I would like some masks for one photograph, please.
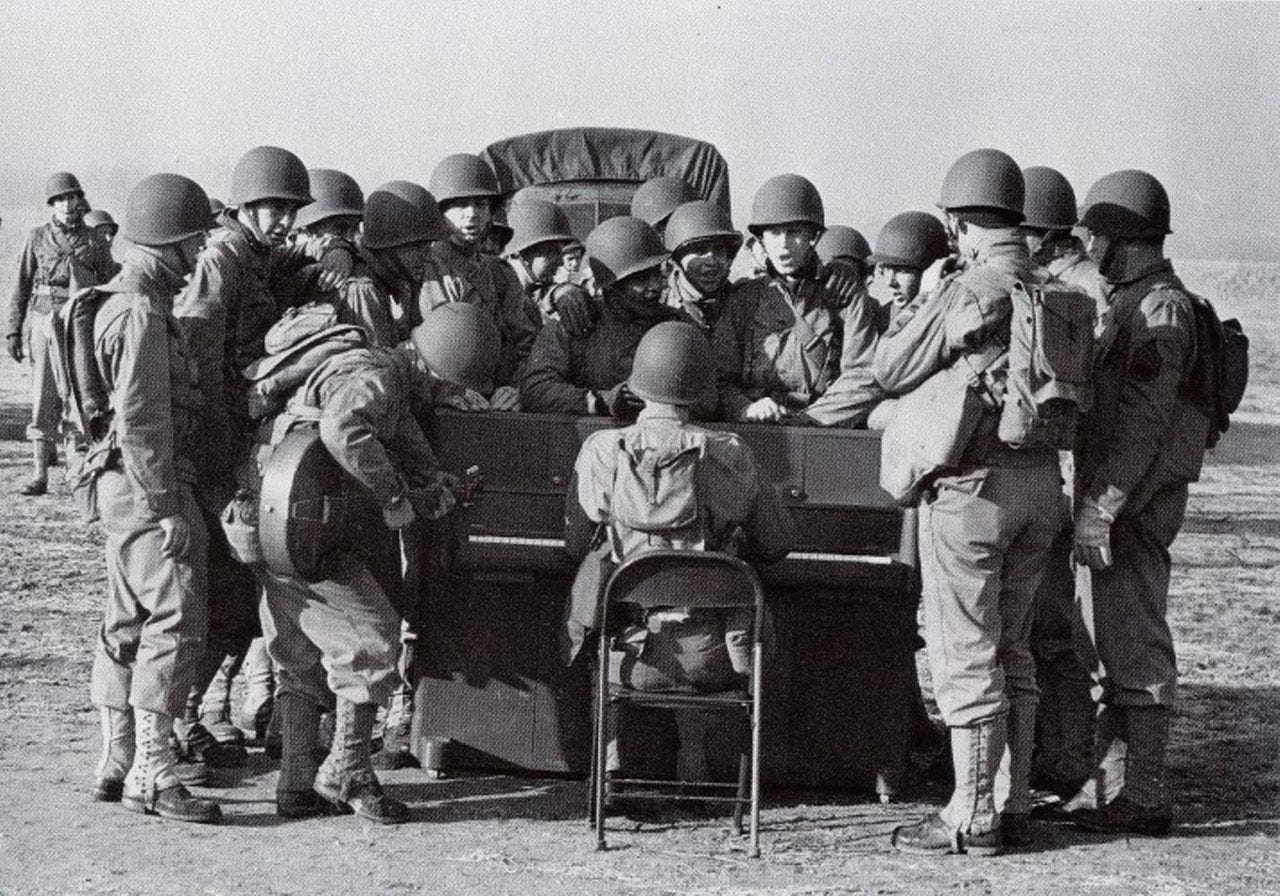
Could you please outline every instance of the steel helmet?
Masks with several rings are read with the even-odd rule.
[[[91,210],[84,215],[83,223],[89,227],[96,227],[102,225],[108,225],[118,231],[119,228],[113,218],[108,212],[101,210]]]
[[[845,225],[831,225],[822,234],[815,247],[820,263],[826,265],[839,258],[849,258],[865,265],[872,250],[865,237],[857,230]]]
[[[296,217],[295,226],[300,228],[309,227],[326,219],[339,216],[356,217],[364,214],[364,195],[356,181],[349,175],[341,171],[330,169],[310,169],[308,173],[310,189],[316,200],[301,209]]]
[[[499,197],[499,189],[496,176],[490,165],[478,156],[472,154],[460,153],[447,156],[437,164],[430,177],[429,189],[440,205],[456,200],[471,197]]]
[[[867,260],[872,264],[880,264],[924,270],[934,262],[946,256],[949,248],[946,229],[942,222],[933,214],[917,211],[907,211],[894,216],[886,222],[877,236],[874,251]]]
[[[369,196],[365,206],[363,244],[370,249],[383,249],[440,239],[446,232],[445,222],[432,195],[421,186],[407,181],[391,181],[377,188]]]
[[[703,396],[711,375],[709,342],[696,325],[685,321],[665,321],[654,326],[645,333],[637,347],[627,385],[632,393],[645,400],[674,405],[692,405]]]
[[[630,214],[656,228],[662,226],[678,206],[699,198],[697,192],[682,178],[674,176],[663,176],[650,179],[641,184],[633,195],[630,208]]]
[[[231,190],[227,203],[236,207],[253,202],[272,199],[290,201],[302,206],[314,201],[310,191],[308,173],[302,161],[290,151],[275,146],[258,146],[247,151],[236,164],[232,175]]]
[[[47,204],[51,204],[53,200],[61,196],[73,193],[83,195],[83,190],[76,176],[68,172],[56,172],[47,179],[45,190]]]
[[[1039,230],[1068,230],[1077,223],[1077,205],[1074,190],[1064,175],[1052,168],[1034,165],[1023,170],[1025,193],[1023,227]]]
[[[716,204],[703,200],[694,200],[680,205],[669,216],[663,236],[664,244],[673,255],[683,247],[693,242],[713,240],[732,244],[735,253],[743,241],[743,235],[734,229],[728,212]]]
[[[511,206],[508,220],[514,232],[507,246],[508,251],[518,253],[537,245],[548,242],[567,243],[573,239],[568,216],[555,202],[530,196],[522,198]]]
[[[587,237],[585,245],[596,284],[603,289],[627,277],[659,266],[667,259],[668,255],[655,229],[637,217],[620,216],[605,220],[594,228]]]
[[[439,306],[426,314],[425,320],[411,331],[413,344],[432,372],[445,381],[481,392],[489,392],[501,350],[501,338],[497,325],[487,313],[476,305],[465,302],[452,302]]]
[[[1144,171],[1129,169],[1106,174],[1091,187],[1086,197],[1080,224],[1090,230],[1118,239],[1152,239],[1171,233],[1169,198],[1163,186],[1155,177]]]
[[[782,174],[768,179],[758,190],[753,200],[751,220],[748,229],[758,236],[761,230],[767,227],[795,223],[809,223],[819,230],[825,228],[825,219],[823,203],[817,188],[807,179],[797,174]]]
[[[960,157],[949,169],[944,179],[938,206],[945,210],[966,209],[985,209],[1011,213],[1018,221],[1022,221],[1025,190],[1023,175],[1016,162],[1007,154],[998,149],[975,149]]]
[[[129,241],[139,245],[158,246],[176,243],[195,235],[204,234],[208,228],[209,200],[203,189],[193,180],[177,174],[163,173],[148,176],[139,182],[130,193],[125,210],[122,234]]]

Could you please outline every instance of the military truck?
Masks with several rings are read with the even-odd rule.
[[[433,420],[430,437],[445,467],[459,473],[477,464],[486,477],[483,497],[434,534],[418,607],[421,638],[413,733],[414,754],[448,766],[585,774],[590,750],[590,678],[586,663],[561,664],[559,637],[566,597],[575,567],[563,550],[564,502],[574,459],[584,436],[611,421],[546,415],[442,412]],[[769,586],[773,628],[765,681],[764,766],[766,782],[894,791],[900,782],[914,669],[917,587],[914,521],[878,487],[879,434],[865,431],[735,424],[728,427],[748,441],[798,523],[802,541],[790,556],[762,572]],[[507,197],[524,188],[563,206],[580,238],[605,218],[627,213],[632,195],[641,182],[660,175],[683,176],[704,198],[729,207],[729,168],[715,146],[689,138],[635,129],[577,128],[523,135],[493,143],[484,150]]]

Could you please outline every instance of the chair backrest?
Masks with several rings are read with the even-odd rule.
[[[755,630],[758,634],[763,628],[764,592],[758,576],[750,565],[735,556],[719,552],[666,549],[655,549],[637,553],[619,564],[606,581],[602,598],[602,617],[607,616],[610,604],[627,603],[650,609],[661,607],[685,607],[703,609],[721,609],[752,606],[755,611]]]

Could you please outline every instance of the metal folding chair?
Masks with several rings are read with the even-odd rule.
[[[606,849],[605,808],[610,789],[614,785],[641,785],[650,789],[646,792],[627,791],[629,797],[734,802],[734,828],[741,834],[742,802],[749,781],[749,856],[759,858],[759,828],[762,696],[762,640],[765,598],[758,576],[747,563],[731,555],[713,552],[662,549],[642,552],[619,564],[602,587],[599,620],[598,674],[593,731],[592,806],[598,850]],[[693,694],[638,690],[609,682],[610,617],[619,604],[630,604],[646,610],[674,606],[703,609],[753,608],[752,671],[748,690]],[[662,781],[613,777],[606,773],[609,708],[623,705],[656,709],[721,711],[739,709],[747,715],[750,726],[750,751],[741,757],[738,783]],[[658,789],[691,786],[704,791],[695,795],[660,793]],[[734,788],[734,796],[719,795],[722,790]]]

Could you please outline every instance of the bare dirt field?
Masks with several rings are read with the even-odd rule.
[[[927,860],[896,855],[887,844],[891,827],[914,818],[943,796],[925,791],[919,801],[880,806],[859,793],[771,792],[764,815],[764,859],[747,860],[743,842],[718,821],[683,819],[641,825],[613,819],[610,851],[596,854],[583,814],[584,783],[483,775],[431,782],[417,769],[383,774],[391,793],[412,805],[414,822],[388,831],[349,817],[285,823],[274,815],[275,766],[261,754],[200,794],[219,800],[227,818],[220,828],[165,822],[90,801],[89,791],[98,745],[95,714],[88,702],[89,667],[104,585],[100,535],[79,523],[67,497],[23,498],[15,494],[27,471],[25,371],[6,358],[0,365],[0,803],[0,894],[266,894],[303,893],[560,894],[899,894],[926,893],[1280,894],[1280,500],[1279,429],[1272,421],[1276,368],[1270,365],[1246,403],[1247,419],[1233,426],[1195,486],[1187,524],[1176,544],[1171,613],[1184,683],[1171,756],[1178,828],[1166,839],[1110,837],[1039,823],[1035,848],[992,859]],[[1255,357],[1276,358],[1275,326],[1256,339]],[[1270,279],[1254,286],[1257,298],[1274,296]]]

